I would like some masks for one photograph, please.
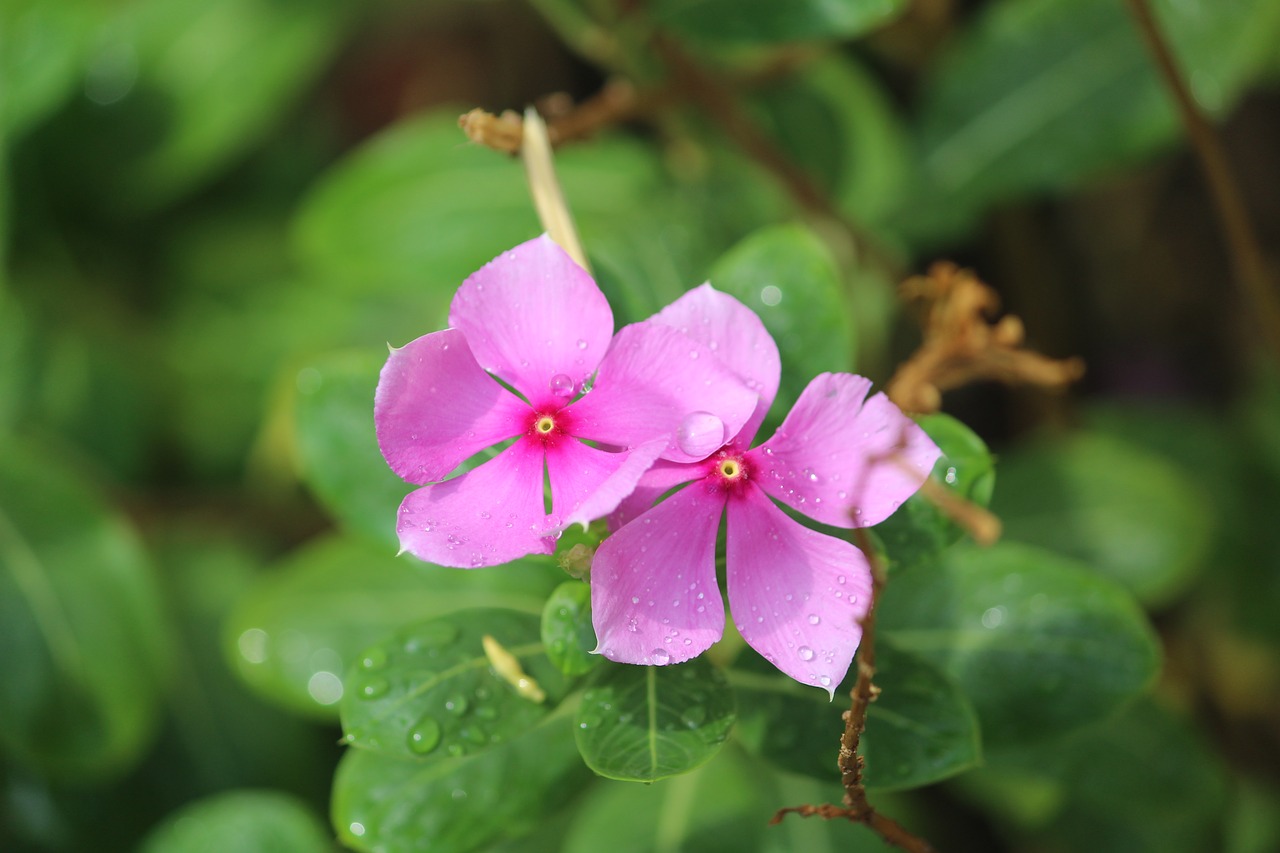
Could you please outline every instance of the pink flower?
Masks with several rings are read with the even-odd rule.
[[[773,503],[773,498],[820,523],[845,528],[873,525],[883,520],[922,485],[941,453],[928,437],[881,393],[867,399],[871,381],[851,374],[821,374],[807,386],[775,435],[755,449],[747,449],[778,387],[779,365],[776,347],[755,314],[735,300],[706,285],[685,295],[649,322],[674,326],[713,350],[762,396],[748,426],[707,459],[690,464],[658,462],[612,519],[625,522],[597,551],[591,572],[593,619],[601,654],[617,662],[658,665],[682,662],[700,654],[722,637],[725,614],[716,579],[715,548],[721,517],[728,510],[726,575],[729,601],[737,629],[750,645],[791,678],[834,692],[850,665],[861,636],[860,622],[871,600],[871,576],[865,557],[851,543],[801,526]],[[689,485],[649,509],[656,497],[685,482]]]
[[[728,435],[741,428],[755,407],[757,395],[720,364],[709,349],[672,329],[644,323],[626,327],[614,338],[612,312],[593,279],[545,235],[508,251],[465,280],[452,301],[449,329],[423,336],[390,353],[375,394],[375,424],[380,447],[390,467],[408,482],[425,485],[404,498],[396,523],[402,549],[432,563],[458,567],[494,566],[531,553],[552,553],[558,531],[573,523],[584,523],[611,512],[657,458],[686,463],[701,458],[683,450],[674,435],[683,418],[696,409],[720,420]],[[515,443],[470,472],[445,480],[465,459],[512,438]],[[551,513],[544,504],[544,471],[550,482]],[[597,378],[589,394],[584,387],[593,373]]]

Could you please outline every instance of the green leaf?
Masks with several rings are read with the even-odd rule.
[[[692,40],[707,43],[730,45],[756,45],[808,40],[852,38],[884,25],[901,12],[906,4],[905,0],[796,0],[781,4],[773,0],[656,0],[651,7],[651,13],[657,22]]]
[[[591,617],[591,589],[588,584],[577,581],[568,581],[556,588],[548,599],[542,613],[541,634],[548,658],[565,674],[570,676],[586,674],[600,664],[604,658],[590,653],[598,646]]]
[[[67,463],[42,447],[0,439],[0,659],[5,660],[5,677],[0,680],[0,750],[50,776],[98,777],[125,769],[139,757],[154,733],[172,644],[156,582],[146,556],[132,529],[112,512]]]
[[[848,57],[832,54],[805,66],[799,73],[783,76],[751,93],[762,128],[768,130],[788,154],[851,218],[864,226],[878,224],[900,199],[910,177],[909,138],[888,96],[875,76]]]
[[[1001,465],[1001,487],[994,497],[993,510],[1002,518],[1006,539],[1029,543],[1077,558],[1129,588],[1143,602],[1151,607],[1169,603],[1187,588],[1208,556],[1213,510],[1190,480],[1168,461],[1124,441],[1100,435],[1079,433],[1056,440],[1046,441],[1004,454]]]
[[[424,762],[352,748],[342,759],[335,778],[331,818],[343,844],[358,851],[429,850],[433,853],[466,853],[503,838],[521,835],[540,823],[554,809],[573,797],[590,777],[575,752],[568,716],[559,715],[518,739],[475,755]]]
[[[1046,745],[990,754],[989,766],[958,780],[960,791],[982,803],[994,816],[1013,825],[1024,838],[1023,848],[1050,846],[1071,850],[1088,849],[1106,853],[1143,850],[1186,853],[1222,848],[1221,829],[1230,790],[1223,762],[1186,719],[1150,699],[1142,699],[1117,718]]]
[[[524,733],[548,714],[565,694],[565,680],[547,658],[538,633],[538,618],[528,613],[487,608],[466,610],[403,628],[390,637],[365,649],[349,676],[350,689],[344,692],[340,708],[346,743],[353,746],[398,756],[459,756],[481,751]],[[488,657],[484,637],[493,638],[519,666],[518,672],[503,672],[499,663]],[[528,677],[535,687],[520,688],[514,681]]]
[[[576,742],[585,761],[597,774],[617,780],[649,782],[687,772],[708,760],[719,750],[735,720],[734,697],[724,673],[699,657],[681,665],[647,667],[624,665],[608,666],[584,693],[577,712]]]
[[[980,758],[978,721],[971,706],[954,681],[929,662],[882,641],[877,646],[875,684],[883,691],[869,709],[866,729],[861,742],[866,763],[865,782],[870,790],[894,790],[918,787],[944,779],[975,766]],[[856,666],[835,693],[841,702],[832,704],[823,693],[800,685],[754,655],[747,659],[749,671],[735,668],[728,672],[743,708],[737,734],[744,743],[780,768],[830,781],[839,781],[837,758],[843,725],[841,713],[848,708],[845,700],[856,679]]]
[[[326,828],[304,803],[291,796],[273,791],[232,791],[198,801],[180,810],[149,835],[139,853],[213,853],[217,851],[234,851],[242,853],[330,853],[333,848]]]
[[[227,164],[286,115],[290,104],[314,81],[337,46],[347,14],[343,4],[329,0],[302,4],[269,0],[152,0],[131,6],[119,21],[119,43],[111,46],[136,62],[137,84],[142,93],[161,100],[167,118],[156,141],[123,169],[117,186],[128,187],[128,203],[152,208],[166,203]]]
[[[296,424],[300,474],[328,510],[353,531],[391,547],[397,547],[396,518],[399,505],[411,487],[389,469],[378,447],[373,418],[373,395],[385,356],[373,350],[333,355],[302,368],[297,375]]]
[[[1004,542],[987,549],[955,545],[937,564],[894,575],[881,600],[878,623],[884,636],[901,649],[926,658],[955,678],[978,712],[985,746],[1027,743],[1061,734],[1109,716],[1148,687],[1159,669],[1159,645],[1142,611],[1124,589],[1073,561],[1027,546]]]
[[[751,759],[731,743],[705,764],[685,774],[643,786],[600,779],[583,798],[560,849],[561,853],[653,853],[657,851],[718,851],[738,853],[876,853],[890,849],[871,831],[852,830],[841,821],[787,819],[778,827],[767,824],[780,805],[839,801],[839,784],[820,785],[809,778],[780,774],[769,766]],[[877,807],[884,805],[884,797],[877,797]],[[900,810],[889,812],[899,818]]]
[[[990,5],[936,66],[925,88],[920,124],[922,190],[902,206],[901,225],[909,231],[946,236],[992,201],[1031,191],[1069,187],[1085,178],[1130,162],[1177,138],[1179,128],[1172,102],[1124,4],[1103,0],[1007,0]],[[1199,102],[1217,116],[1230,108],[1273,50],[1280,24],[1280,4],[1272,0],[1227,0],[1208,5],[1159,0],[1153,5]]]
[[[537,615],[548,592],[564,577],[549,559],[529,558],[499,567],[475,571],[449,569],[393,556],[389,548],[377,548],[362,540],[333,537],[316,542],[291,555],[247,592],[230,615],[226,627],[227,652],[242,677],[260,693],[288,708],[322,719],[336,719],[338,703],[344,692],[344,675],[366,647],[406,625],[467,607],[496,606]]]
[[[519,162],[466,142],[458,127],[456,110],[399,124],[363,147],[327,175],[303,206],[295,226],[295,244],[304,263],[321,277],[341,282],[365,294],[371,288],[413,297],[413,312],[424,332],[444,327],[452,295],[464,279],[500,253],[537,235],[540,230]],[[615,229],[620,213],[646,201],[660,180],[657,161],[649,149],[625,140],[601,140],[557,154],[557,172],[588,246],[593,246],[595,232]]]
[[[853,365],[854,341],[849,309],[842,291],[835,261],[821,239],[799,224],[764,227],[736,245],[713,266],[710,277],[711,285],[737,298],[758,314],[782,353],[782,385],[774,408],[785,412],[814,375],[824,371],[848,371]]]
[[[0,100],[0,136],[16,137],[40,121],[73,92],[82,72],[82,65],[93,30],[98,23],[99,11],[94,4],[72,0],[10,0],[0,6],[0,79],[5,80],[5,90]]]
[[[990,501],[995,481],[995,461],[983,441],[965,425],[952,417],[940,413],[922,417],[917,422],[944,453],[935,464],[931,475],[937,483],[960,497],[984,506]],[[917,492],[892,515],[874,529],[896,567],[911,567],[930,560],[964,535],[963,530],[938,509],[936,504]]]

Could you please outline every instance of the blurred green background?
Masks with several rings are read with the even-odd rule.
[[[431,616],[431,603],[412,598],[426,570],[395,560],[391,507],[406,490],[369,447],[372,389],[385,346],[442,327],[453,288],[476,267],[539,230],[518,162],[467,142],[455,120],[467,108],[518,109],[558,92],[586,100],[612,79],[659,97],[557,155],[562,180],[593,266],[621,324],[641,319],[706,278],[758,309],[783,349],[784,379],[777,416],[816,371],[857,369],[882,384],[918,341],[918,329],[895,301],[894,283],[943,256],[975,269],[1025,321],[1034,348],[1087,361],[1087,377],[1067,395],[980,385],[947,395],[945,407],[998,451],[998,482],[992,502],[1011,540],[1063,553],[1120,583],[1148,610],[1166,659],[1152,696],[1067,743],[986,749],[983,768],[883,801],[946,850],[1280,850],[1280,372],[1237,282],[1197,163],[1137,31],[1119,0],[802,0],[789,4],[741,0],[2,0],[0,27],[0,846],[5,851],[336,850],[326,816],[340,733],[333,715],[346,663],[393,619]],[[1273,272],[1280,219],[1280,0],[1160,0],[1154,4],[1197,100],[1216,124]],[[732,756],[681,788],[598,787],[512,850],[592,849],[622,816],[660,823],[666,797],[715,796],[678,835],[631,837],[635,850],[880,849],[863,828],[789,823],[772,835],[760,828],[776,806],[840,796],[799,777],[748,790]],[[547,578],[528,576],[513,588],[496,576],[467,595],[543,596]],[[743,838],[714,831],[724,821],[752,828]]]

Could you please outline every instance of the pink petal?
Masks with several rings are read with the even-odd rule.
[[[660,460],[643,474],[633,491],[623,500],[609,517],[609,530],[617,530],[650,509],[661,496],[677,486],[704,476],[708,472],[706,463],[685,464]]]
[[[680,333],[677,329],[653,323],[639,323],[620,330],[600,367],[593,390],[572,405],[576,436],[626,448],[660,438],[669,441],[662,458],[682,462],[697,461],[719,449],[720,443],[702,441],[692,452],[681,447],[675,435],[685,418],[718,418],[726,439],[738,433],[755,409],[758,396],[719,362],[708,348]]]
[[[480,365],[509,383],[526,397],[535,408],[560,408],[571,394],[562,396],[564,387],[577,388],[594,371],[605,354],[613,332],[613,317],[606,299],[588,274],[545,234],[504,253],[469,277],[459,288],[451,305],[450,324],[464,333]]]
[[[553,526],[563,528],[576,524],[585,524],[609,514],[632,492],[636,484],[667,445],[663,440],[653,441],[628,451],[609,452],[591,447],[571,437],[567,436],[547,452],[547,465],[553,497]]]
[[[723,635],[724,611],[715,576],[715,546],[724,497],[710,494],[696,483],[658,505],[605,540],[594,557],[591,573],[593,620],[598,641],[597,652],[614,661],[636,664],[663,665],[684,662],[702,653]]]
[[[555,546],[554,538],[545,535],[547,526],[543,505],[543,476],[544,454],[540,443],[525,437],[494,458],[467,473],[442,483],[425,486],[410,493],[400,506],[397,529],[402,549],[431,564],[463,568],[498,565],[529,554],[551,554]]]
[[[760,474],[755,481],[770,494],[819,522],[846,528],[875,525],[894,512],[898,506],[920,488],[941,453],[924,432],[881,393],[864,400],[871,386],[870,380],[849,374],[820,374],[806,388],[774,436],[747,455]]]
[[[653,316],[650,321],[678,328],[683,333],[711,349],[722,362],[760,396],[754,415],[738,434],[738,446],[747,447],[776,396],[780,378],[781,362],[776,344],[757,315],[734,297],[716,290],[708,283],[688,292]]]
[[[860,623],[871,601],[871,574],[863,554],[849,542],[808,529],[786,515],[759,490],[750,487],[728,503],[727,580],[730,607],[737,627],[746,642],[791,678],[826,689],[830,695],[845,676],[862,635]]]
[[[460,331],[446,330],[422,336],[391,352],[383,368],[375,394],[374,418],[379,445],[390,467],[405,480],[419,484],[442,479],[467,458],[527,429],[529,407],[481,370]]]

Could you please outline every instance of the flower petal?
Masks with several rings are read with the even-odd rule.
[[[597,651],[609,659],[624,663],[658,665],[681,663],[699,655],[723,636],[724,608],[716,583],[714,553],[724,499],[694,484],[663,502],[606,539],[594,556],[591,573],[593,622],[598,640]]]
[[[650,509],[663,494],[677,486],[704,476],[707,472],[707,463],[686,464],[659,460],[643,474],[631,494],[618,504],[617,509],[609,515],[609,530],[617,530]]]
[[[808,529],[786,515],[759,489],[749,488],[728,503],[727,582],[730,606],[737,628],[748,644],[792,679],[824,688],[831,695],[845,676],[861,638],[861,622],[871,601],[872,581],[869,567],[862,553],[848,542]]]
[[[871,386],[870,380],[849,374],[820,374],[805,389],[775,435],[747,455],[760,474],[756,481],[770,494],[819,522],[846,528],[874,525],[885,519],[923,484],[941,453],[924,432],[881,393],[864,400]]]
[[[463,460],[525,430],[529,407],[491,378],[479,366],[460,331],[446,330],[421,336],[405,346],[392,350],[381,372],[375,395],[374,416],[379,447],[391,468],[406,481],[419,484],[443,479]]]
[[[547,525],[543,505],[543,472],[544,456],[541,445],[531,438],[521,439],[493,459],[460,476],[441,483],[427,485],[410,493],[400,506],[397,528],[402,549],[427,562],[462,568],[497,565],[532,553],[549,554],[555,550],[555,539],[545,535]]]
[[[568,379],[556,382],[557,387],[577,388],[594,371],[607,350],[613,331],[613,318],[608,302],[588,273],[580,267],[545,234],[502,254],[469,277],[459,288],[451,305],[450,324],[464,333],[480,365],[515,387],[536,408],[561,407],[566,400],[552,391],[551,381],[562,375]]]
[[[781,361],[776,344],[757,315],[733,296],[719,291],[707,283],[688,292],[653,316],[650,321],[678,328],[683,333],[711,349],[722,363],[742,379],[760,397],[754,415],[738,434],[738,444],[744,448],[748,446],[774,399],[780,382]]]
[[[698,461],[718,449],[722,443],[706,443],[703,429],[703,449],[683,450],[675,434],[685,418],[711,416],[721,422],[726,438],[737,434],[755,409],[758,395],[721,364],[709,349],[671,327],[652,323],[639,323],[621,329],[601,364],[593,390],[572,405],[577,436],[627,448],[660,438],[669,441],[662,458],[682,462]]]
[[[591,447],[568,436],[547,452],[547,465],[553,497],[553,525],[562,529],[574,524],[586,524],[611,512],[632,492],[637,483],[665,448],[666,443],[659,439],[627,451],[609,452]]]

